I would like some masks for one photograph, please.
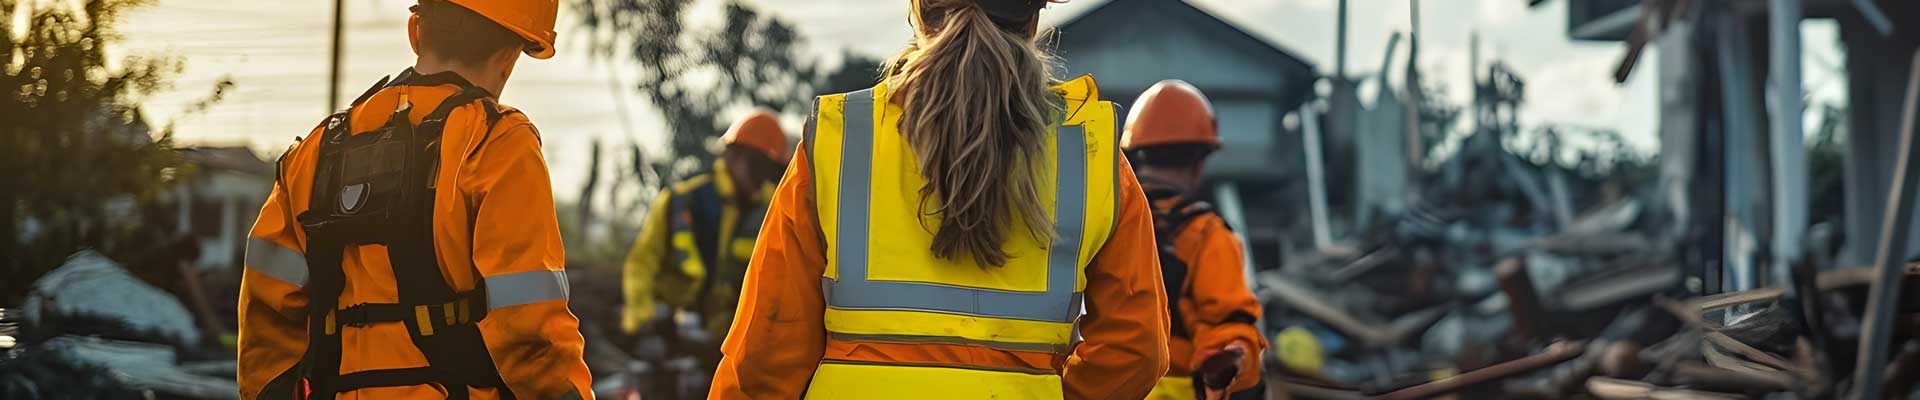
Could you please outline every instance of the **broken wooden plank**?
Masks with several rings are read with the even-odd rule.
[[[1257,277],[1264,287],[1260,292],[1262,300],[1277,301],[1291,309],[1305,314],[1362,343],[1364,347],[1375,348],[1393,344],[1400,338],[1395,335],[1391,326],[1361,320],[1333,305],[1328,303],[1312,289],[1277,274],[1265,273]]]
[[[1562,311],[1584,311],[1632,300],[1644,299],[1648,296],[1679,286],[1683,278],[1682,270],[1668,265],[1654,263],[1613,270],[1566,284],[1559,289],[1553,303],[1554,309]]]
[[[1532,372],[1580,356],[1585,350],[1585,343],[1580,341],[1562,341],[1550,345],[1542,352],[1503,363],[1387,393],[1379,398],[1385,400],[1420,399],[1431,398],[1457,392],[1471,386],[1512,376]]]
[[[1744,291],[1730,292],[1696,298],[1689,300],[1692,308],[1702,311],[1706,311],[1739,305],[1759,303],[1777,300],[1786,293],[1783,288],[1770,287]],[[1816,286],[1819,290],[1824,291],[1869,285],[1873,279],[1873,268],[1865,266],[1857,266],[1821,272],[1816,275]],[[1905,266],[1905,275],[1907,280],[1920,279],[1920,263],[1910,263]]]
[[[1720,332],[1705,332],[1704,337],[1711,343],[1745,358],[1768,366],[1787,371],[1794,371],[1799,369],[1794,365],[1781,357],[1757,349],[1730,337]]]
[[[1337,282],[1346,282],[1386,264],[1390,261],[1399,257],[1400,251],[1394,248],[1388,247],[1377,250],[1347,264],[1329,274],[1332,281]]]
[[[1775,355],[1759,350],[1719,332],[1721,328],[1708,323],[1694,309],[1680,303],[1664,299],[1656,299],[1655,304],[1674,315],[1684,324],[1690,327],[1701,330],[1706,341],[1750,360],[1785,371],[1791,371],[1797,376],[1810,377],[1815,374],[1811,371],[1802,371],[1791,363]]]
[[[1676,378],[1683,383],[1707,388],[1737,390],[1788,391],[1796,387],[1796,380],[1786,372],[1776,371],[1732,369],[1707,365],[1692,361],[1682,361],[1675,365],[1673,371]]]
[[[1776,287],[1770,287],[1750,290],[1724,293],[1696,298],[1689,301],[1689,308],[1702,312],[1744,304],[1760,303],[1775,300],[1784,295],[1785,289]]]
[[[1586,387],[1588,394],[1596,398],[1606,400],[1631,400],[1654,399],[1685,400],[1703,400],[1742,399],[1746,397],[1731,394],[1660,387],[1643,382],[1605,377],[1594,377],[1587,380]]]
[[[1367,398],[1359,390],[1313,379],[1302,379],[1302,377],[1290,375],[1282,375],[1278,376],[1270,376],[1268,382],[1270,390],[1275,390],[1285,393],[1285,398],[1302,399],[1341,400],[1358,400]]]
[[[1513,321],[1513,328],[1510,333],[1520,339],[1522,343],[1530,341],[1540,333],[1538,325],[1545,324],[1545,314],[1523,259],[1517,257],[1505,259],[1494,268],[1500,290],[1508,297],[1508,309]]]

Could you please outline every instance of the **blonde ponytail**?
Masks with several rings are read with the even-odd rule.
[[[1001,27],[978,5],[966,0],[915,0],[923,34],[919,41],[889,62],[886,74],[893,100],[905,108],[900,130],[916,155],[926,184],[920,190],[922,213],[940,218],[930,251],[937,257],[952,260],[969,257],[979,265],[991,267],[1003,266],[1011,256],[1001,247],[1016,225],[1014,216],[1039,243],[1050,243],[1055,231],[1041,202],[1039,174],[1047,171],[1044,161],[1046,133],[1063,112],[1059,94],[1050,89],[1049,56],[1037,47],[1024,27]]]

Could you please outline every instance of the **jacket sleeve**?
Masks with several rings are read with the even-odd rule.
[[[1194,227],[1203,238],[1196,259],[1195,267],[1189,275],[1191,310],[1186,315],[1188,331],[1194,333],[1194,353],[1191,359],[1197,363],[1235,341],[1244,341],[1248,347],[1240,372],[1228,391],[1239,391],[1253,388],[1260,379],[1260,359],[1268,345],[1255,325],[1261,314],[1260,304],[1246,284],[1243,268],[1245,260],[1242,245],[1217,216],[1203,221],[1204,225]]]
[[[811,380],[811,375],[823,356],[826,341],[824,324],[825,302],[819,288],[826,261],[817,218],[807,155],[802,150],[794,158],[771,203],[750,262],[739,306],[722,350],[724,354],[711,387],[709,397],[715,399],[800,399]]]
[[[1094,258],[1086,274],[1086,315],[1081,318],[1080,331],[1085,340],[1074,348],[1064,367],[1062,381],[1068,399],[1144,398],[1169,367],[1168,332],[1168,310],[1157,257],[1151,218],[1146,198],[1129,165],[1121,158],[1118,194],[1117,221],[1113,234]]]
[[[241,398],[292,398],[297,378],[290,371],[303,356],[307,343],[306,325],[308,296],[303,289],[307,275],[303,241],[293,215],[287,191],[276,181],[248,237],[238,306],[238,346],[237,377]]]
[[[655,299],[654,286],[657,274],[662,270],[661,265],[667,254],[669,235],[668,224],[669,206],[673,191],[669,188],[663,188],[652,203],[642,229],[624,263],[622,286],[625,300],[622,313],[621,328],[624,333],[636,333],[655,313]]]
[[[592,399],[590,375],[583,358],[584,341],[578,330],[578,321],[567,308],[568,285],[564,269],[564,251],[554,208],[546,164],[541,153],[538,136],[531,126],[524,123],[504,128],[473,157],[465,162],[461,187],[474,213],[472,250],[474,265],[486,283],[489,313],[478,325],[490,356],[508,388],[519,398],[535,399],[566,398],[571,395]]]

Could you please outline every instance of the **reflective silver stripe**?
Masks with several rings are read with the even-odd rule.
[[[485,277],[485,281],[489,310],[547,301],[564,300],[569,298],[569,288],[565,271],[556,271],[540,270]]]
[[[1087,189],[1087,145],[1083,126],[1070,125],[1057,128],[1056,171],[1055,193],[1056,205],[1054,219],[1055,239],[1050,249],[1049,261],[1048,292],[1061,294],[1072,293],[1075,286],[1084,231]],[[1061,296],[1062,304],[1057,304],[1056,310],[1070,316],[1065,322],[1070,322],[1078,313],[1077,305],[1067,302],[1066,296]]]
[[[846,310],[890,310],[927,311],[976,316],[1051,322],[1073,322],[1078,316],[1078,293],[1074,292],[1083,231],[1086,189],[1086,139],[1081,126],[1061,126],[1057,132],[1055,240],[1049,247],[1046,292],[1018,292],[914,282],[868,281],[867,276],[873,141],[873,92],[868,90],[848,94],[844,111],[845,128],[842,138],[837,237],[834,252],[839,281],[823,278],[823,292],[830,307]]]
[[[249,238],[245,256],[245,268],[254,270],[273,278],[297,286],[304,286],[307,281],[309,268],[304,255],[298,251],[261,238]]]

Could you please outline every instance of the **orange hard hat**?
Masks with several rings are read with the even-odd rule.
[[[468,9],[496,23],[517,34],[530,42],[523,52],[537,59],[547,59],[555,55],[555,42],[558,36],[555,30],[558,6],[558,0],[445,0],[451,3]]]
[[[1200,91],[1187,82],[1179,80],[1164,80],[1149,88],[1134,102],[1132,110],[1125,123],[1121,144],[1123,149],[1132,150],[1149,147],[1182,144],[1204,144],[1216,148],[1220,146],[1217,130],[1217,120],[1211,104]]]
[[[786,135],[779,123],[777,116],[771,112],[763,109],[755,109],[737,120],[722,137],[722,142],[727,145],[739,145],[758,151],[776,161],[785,161],[788,148]]]

